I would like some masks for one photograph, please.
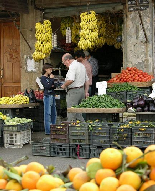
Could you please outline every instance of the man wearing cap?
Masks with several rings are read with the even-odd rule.
[[[67,53],[62,56],[62,63],[69,69],[66,75],[65,82],[61,87],[67,91],[66,100],[67,104],[67,108],[71,108],[73,105],[77,105],[81,103],[82,99],[87,98],[89,95],[88,91],[89,89],[89,79],[86,72],[85,66],[81,63],[74,60],[71,54]],[[68,121],[77,120],[84,121],[84,118],[83,118],[81,113],[67,113],[67,118]]]
[[[92,67],[92,83],[91,94],[92,96],[95,95],[96,85],[97,80],[98,82],[98,63],[97,59],[96,59],[90,55],[91,54],[87,51],[84,51],[85,57],[91,65]]]

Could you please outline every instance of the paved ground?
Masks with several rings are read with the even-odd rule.
[[[86,164],[88,160],[89,159],[79,159],[67,158],[53,157],[37,156],[33,156],[32,153],[32,148],[31,144],[27,144],[22,147],[24,148],[8,148],[0,147],[0,157],[9,163],[10,163],[17,160],[25,155],[29,157],[29,159],[20,163],[21,164],[27,164],[32,161],[36,161],[39,162],[45,166],[52,165],[54,166],[56,170],[60,170],[61,171],[66,170],[69,165],[70,165],[73,167],[84,167]],[[32,141],[34,141],[43,140],[41,139],[48,136],[43,134],[45,133],[44,132],[36,132],[32,133]]]

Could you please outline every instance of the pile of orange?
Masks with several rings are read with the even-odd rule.
[[[86,169],[81,172],[79,168],[72,168],[68,174],[70,181],[73,182],[73,189],[81,191],[143,191],[147,188],[155,184],[155,151],[149,153],[143,156],[143,154],[150,150],[155,150],[155,145],[150,145],[145,149],[144,153],[138,147],[132,146],[127,147],[123,150],[126,155],[126,164],[130,163],[127,169],[118,175],[116,173],[118,168],[122,167],[123,156],[122,151],[114,148],[108,148],[102,151],[99,158],[93,158],[89,159],[86,165]],[[149,166],[148,167],[150,172],[149,172],[145,181],[142,177],[134,171],[139,163],[145,160],[145,164]],[[94,170],[91,166],[93,167],[93,164],[96,164],[99,163],[103,166],[95,171],[95,165],[94,166]],[[91,177],[90,169],[94,172],[94,177]],[[134,159],[138,159],[134,161]],[[89,167],[91,168],[88,170]]]
[[[72,182],[72,189],[79,191],[143,191],[151,186],[155,187],[155,145],[150,145],[145,149],[144,153],[138,147],[132,146],[126,147],[123,152],[115,148],[108,148],[103,150],[100,154],[100,158],[93,158],[89,159],[84,170],[78,167],[75,167],[70,170],[67,175],[68,181]],[[4,167],[0,166],[0,190],[8,190],[19,191],[25,189],[32,191],[68,191],[64,182],[61,178],[56,178],[53,174],[49,174],[43,165],[37,162],[32,162],[27,165],[22,165],[14,167],[14,173],[20,175],[21,181],[16,179],[10,178]],[[147,167],[147,174],[143,174],[139,175],[137,172],[137,167],[140,164],[145,166],[143,167]],[[124,157],[126,154],[126,161],[127,167],[122,169],[122,165],[124,164]],[[122,171],[117,171],[121,169]]]

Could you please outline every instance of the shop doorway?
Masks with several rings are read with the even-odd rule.
[[[0,97],[16,95],[21,89],[21,75],[20,56],[20,34],[18,30],[15,26],[13,22],[8,22],[10,23],[0,23],[0,36],[1,34],[0,43]]]

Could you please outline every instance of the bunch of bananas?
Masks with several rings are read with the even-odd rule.
[[[12,97],[4,97],[0,98],[0,104],[28,104],[29,102],[29,98],[28,97],[21,94],[17,94],[16,96]]]
[[[101,48],[105,43],[105,35],[106,29],[105,31],[106,27],[106,23],[103,15],[99,14],[97,15],[97,19],[98,33],[98,37],[97,48]]]
[[[66,31],[67,27],[70,27],[70,30],[72,28],[73,20],[73,18],[71,17],[65,17],[61,19],[60,30],[63,36],[66,36]]]
[[[72,31],[72,36],[71,39],[72,37],[72,42],[76,44],[78,43],[80,36],[80,23],[76,22],[73,22],[73,25],[71,29]]]
[[[35,61],[39,61],[45,58],[50,55],[52,47],[52,35],[51,22],[48,20],[44,20],[43,24],[42,25],[39,21],[39,23],[36,23],[35,30],[36,28],[36,32],[35,36],[37,40],[35,44],[35,51],[32,56]]]
[[[89,49],[93,49],[96,45],[98,41],[98,30],[96,14],[94,11],[90,11],[90,12],[81,13],[80,18],[81,16],[81,24],[80,22],[81,29],[80,36],[80,40],[78,44],[79,48],[84,50]]]
[[[117,37],[122,34],[122,29],[121,22],[120,24],[117,22],[120,22],[119,19],[116,17],[105,16],[106,25],[105,36],[105,40],[107,44],[107,45],[112,46],[113,46],[117,49],[120,49],[121,47],[121,42],[117,42]]]

